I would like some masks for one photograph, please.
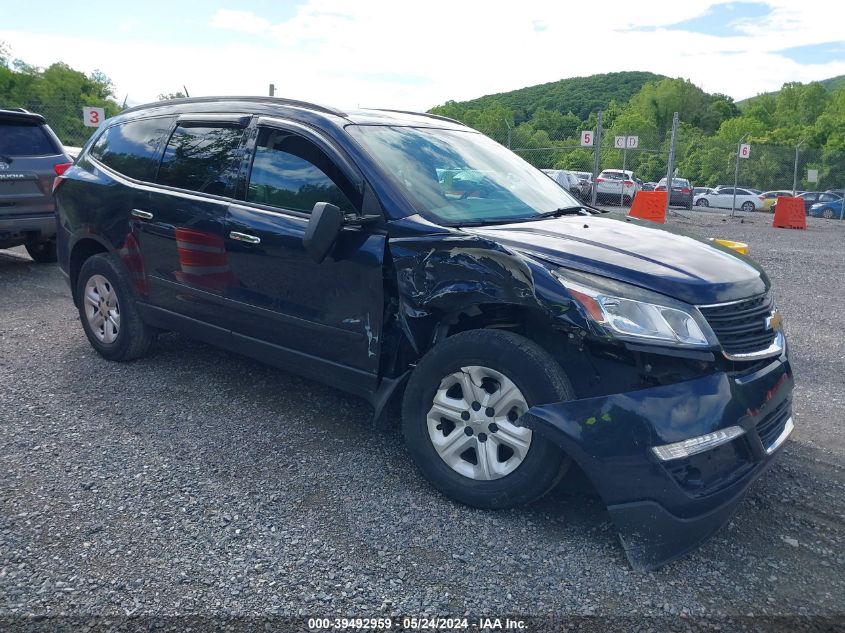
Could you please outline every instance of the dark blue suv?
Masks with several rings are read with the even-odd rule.
[[[346,112],[302,102],[268,98],[207,98],[172,101],[130,109],[105,124],[57,184],[59,258],[90,343],[105,358],[124,362],[145,354],[157,331],[175,330],[355,393],[371,401],[378,424],[390,400],[402,398],[402,427],[410,456],[431,484],[457,501],[488,509],[528,503],[552,489],[573,461],[585,471],[608,506],[630,561],[637,569],[653,568],[690,550],[721,526],[792,430],[791,399],[793,380],[780,319],[766,274],[753,261],[708,241],[586,207],[547,176],[492,140],[452,120],[424,114],[373,110]]]

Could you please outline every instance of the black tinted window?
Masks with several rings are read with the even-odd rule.
[[[172,125],[173,117],[165,117],[132,121],[110,127],[103,133],[90,150],[92,156],[107,166],[131,178],[150,181],[154,179],[162,145],[166,140]]]
[[[311,142],[301,137],[283,131],[266,129],[261,131],[257,145],[247,192],[247,201],[303,212],[310,212],[316,202],[330,202],[345,212],[355,212],[355,206],[349,197],[358,198],[346,180],[331,160]]]
[[[223,127],[179,127],[174,132],[167,145],[159,171],[157,181],[162,184],[217,195],[230,195],[233,190],[239,158],[239,146],[244,132],[243,128]]]
[[[41,125],[0,122],[0,154],[9,157],[55,155],[61,153]]]

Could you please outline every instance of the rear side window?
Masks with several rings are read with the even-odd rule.
[[[0,122],[0,154],[9,157],[38,156],[55,155],[61,153],[43,127],[39,124],[14,123]]]
[[[166,147],[157,178],[157,183],[199,192],[224,196],[232,196],[236,178],[240,155],[239,149],[245,130],[238,127],[192,126],[188,127],[178,126],[173,133]]]
[[[172,126],[175,117],[160,117],[131,121],[110,127],[103,133],[90,150],[90,155],[112,169],[131,178],[147,181],[154,179],[160,155],[161,148]]]
[[[282,130],[263,129],[259,135],[247,190],[247,201],[303,212],[310,213],[317,202],[328,202],[337,206],[344,212],[355,212],[355,206],[350,199],[358,197],[349,183],[329,157],[311,142],[301,137]]]

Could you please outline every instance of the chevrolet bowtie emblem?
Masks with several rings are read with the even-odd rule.
[[[774,310],[770,315],[765,318],[765,326],[767,330],[772,330],[777,331],[781,329],[782,322],[782,318],[778,310]]]

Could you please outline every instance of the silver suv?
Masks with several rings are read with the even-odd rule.
[[[46,123],[42,116],[19,109],[0,110],[0,248],[9,248],[24,245],[32,258],[38,262],[47,263],[56,261],[56,231],[55,204],[52,192],[54,179],[68,168],[72,163],[59,140]]]

